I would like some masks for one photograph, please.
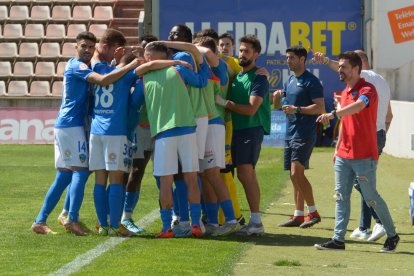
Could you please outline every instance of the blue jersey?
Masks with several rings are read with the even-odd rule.
[[[221,59],[219,59],[219,65],[216,67],[211,67],[212,70],[214,74],[218,77],[220,81],[220,85],[222,86],[226,85],[228,81],[228,77],[227,66],[225,62]]]
[[[59,113],[55,123],[55,128],[64,128],[84,126],[85,119],[87,113],[88,97],[90,85],[87,81],[88,76],[93,72],[88,66],[88,65],[76,58],[71,58],[68,62],[64,71],[63,90],[62,101]]]
[[[300,107],[312,105],[314,99],[323,98],[323,88],[318,78],[308,71],[306,70],[301,76],[297,77],[295,75],[291,75],[288,80],[284,85],[283,90],[286,94],[288,104]],[[316,121],[317,115],[294,114],[287,116],[286,140],[295,139],[308,139],[313,138],[316,134]]]
[[[106,86],[94,85],[94,94],[95,98],[94,105],[94,112],[91,129],[91,134],[98,135],[127,135],[127,121],[131,87],[133,86],[137,78],[134,70],[129,71],[124,76],[114,83]],[[97,63],[92,66],[94,71],[100,74],[107,74],[117,69],[109,66],[105,63]]]

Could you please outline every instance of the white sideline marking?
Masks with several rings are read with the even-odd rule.
[[[69,275],[72,273],[78,272],[81,268],[91,263],[92,261],[116,246],[121,243],[127,240],[126,238],[113,237],[100,244],[94,248],[81,255],[80,255],[73,260],[54,272],[48,275]],[[138,226],[146,227],[157,219],[159,215],[159,211],[157,208],[137,222]]]

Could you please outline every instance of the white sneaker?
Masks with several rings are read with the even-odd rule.
[[[238,232],[241,228],[240,224],[237,221],[233,223],[226,222],[224,225],[221,226],[212,233],[212,236],[223,236],[228,235],[235,232]]]
[[[179,238],[187,237],[191,237],[192,233],[191,225],[189,221],[185,221],[187,222],[181,222],[178,224],[174,225],[172,229],[174,234],[174,237]]]
[[[206,223],[205,228],[206,229],[204,235],[211,235],[220,227],[217,225],[211,224],[207,224]]]
[[[364,240],[368,238],[370,233],[370,230],[368,229],[361,231],[358,226],[358,228],[357,228],[350,234],[350,238],[354,238],[362,240]]]
[[[372,234],[368,239],[368,241],[375,241],[386,235],[386,232],[382,224],[376,223],[374,227],[373,228]]]
[[[257,223],[259,224],[249,222],[249,224],[244,226],[238,233],[242,235],[247,236],[255,235],[260,236],[264,234],[264,228],[262,223]]]

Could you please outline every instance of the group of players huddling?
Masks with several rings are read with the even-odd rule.
[[[140,46],[126,47],[126,41],[122,33],[109,28],[98,42],[93,33],[81,32],[76,39],[77,56],[68,61],[64,74],[64,88],[61,107],[55,125],[55,154],[56,178],[46,194],[44,203],[32,227],[33,232],[39,234],[55,234],[47,225],[47,218],[57,204],[63,193],[67,189],[63,211],[57,220],[68,231],[81,236],[86,235],[91,231],[79,219],[79,212],[83,200],[85,185],[91,172],[95,172],[95,184],[93,194],[97,218],[96,228],[99,235],[128,237],[142,233],[144,229],[133,223],[132,214],[138,202],[145,167],[152,155],[154,166],[153,173],[160,191],[159,199],[162,228],[156,238],[219,236],[237,232],[244,235],[260,235],[264,233],[257,202],[248,198],[258,192],[245,189],[251,211],[250,220],[247,225],[239,207],[233,176],[231,150],[232,122],[230,112],[225,109],[228,90],[242,68],[238,59],[232,57],[234,41],[230,34],[219,35],[211,29],[201,31],[193,36],[189,28],[184,25],[177,25],[172,28],[167,41],[160,41],[152,36],[140,37]],[[267,71],[254,69],[262,91],[268,90]],[[257,38],[248,35],[242,38],[241,42],[250,46],[258,42]],[[270,128],[270,106],[267,93],[264,98],[269,109],[265,111],[266,123]],[[250,166],[253,170],[259,154]]]

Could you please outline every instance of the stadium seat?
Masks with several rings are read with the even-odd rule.
[[[4,96],[8,95],[6,93],[6,85],[4,81],[0,81],[0,96]]]
[[[49,81],[33,81],[30,86],[30,91],[29,95],[32,96],[48,96],[51,94],[50,91],[50,85]]]
[[[66,67],[67,62],[59,62],[57,66],[56,73],[57,76],[63,77],[64,73],[64,71]]]
[[[18,56],[16,43],[12,43],[9,42],[5,43],[0,43],[0,58],[5,59],[13,59]]]
[[[40,56],[43,58],[56,58],[60,56],[60,47],[59,43],[53,42],[51,43],[44,43],[41,45]]]
[[[51,77],[55,75],[55,66],[54,62],[37,62],[35,70],[35,76],[38,77]]]
[[[43,24],[27,24],[25,28],[25,37],[26,39],[35,40],[39,40],[43,39],[44,35],[44,28]]]
[[[29,13],[28,6],[24,5],[18,5],[16,6],[11,6],[9,12],[9,20],[14,21],[26,21],[28,18],[29,20]]]
[[[0,64],[0,78],[5,79],[7,79],[12,76],[12,67],[10,62],[6,61],[1,61]]]
[[[81,32],[87,31],[86,30],[86,25],[84,24],[70,24],[69,26],[68,24],[67,36],[68,38],[75,39],[77,35]]]
[[[50,7],[45,5],[35,5],[37,6],[33,6],[31,10],[31,20],[36,21],[45,21],[50,19]]]
[[[52,87],[52,96],[61,97],[63,93],[63,82],[61,81],[54,81]]]
[[[77,54],[77,52],[75,48],[76,43],[72,43],[68,42],[69,43],[64,43],[62,49],[62,57],[69,58],[75,57]]]
[[[10,81],[9,85],[8,86],[8,96],[24,96],[28,95],[28,85],[26,81]]]
[[[108,21],[113,19],[113,11],[111,6],[96,6],[94,10],[94,15],[93,20],[96,21],[103,21],[108,22]]]
[[[0,20],[7,20],[8,18],[8,7],[3,5],[1,5],[0,8]]]
[[[74,21],[88,21],[92,19],[92,10],[90,6],[75,6],[73,10],[73,14],[72,17]]]
[[[38,57],[39,51],[38,43],[30,42],[20,43],[19,53],[19,57],[26,59],[28,58],[31,59]]]
[[[17,77],[31,77],[34,75],[33,64],[32,62],[28,62],[24,61],[25,62],[16,62],[14,66],[13,73],[14,76]]]
[[[23,36],[22,25],[20,24],[6,24],[5,26],[4,24],[3,35],[4,39],[21,39]]]
[[[107,28],[107,25],[105,24],[91,24],[89,28],[89,32],[93,33],[98,39],[100,39]]]
[[[52,10],[52,20],[57,21],[66,21],[71,20],[71,11],[70,6],[54,6]]]
[[[62,24],[50,24],[47,26],[46,33],[46,38],[49,39],[64,39],[66,34],[65,26]]]

